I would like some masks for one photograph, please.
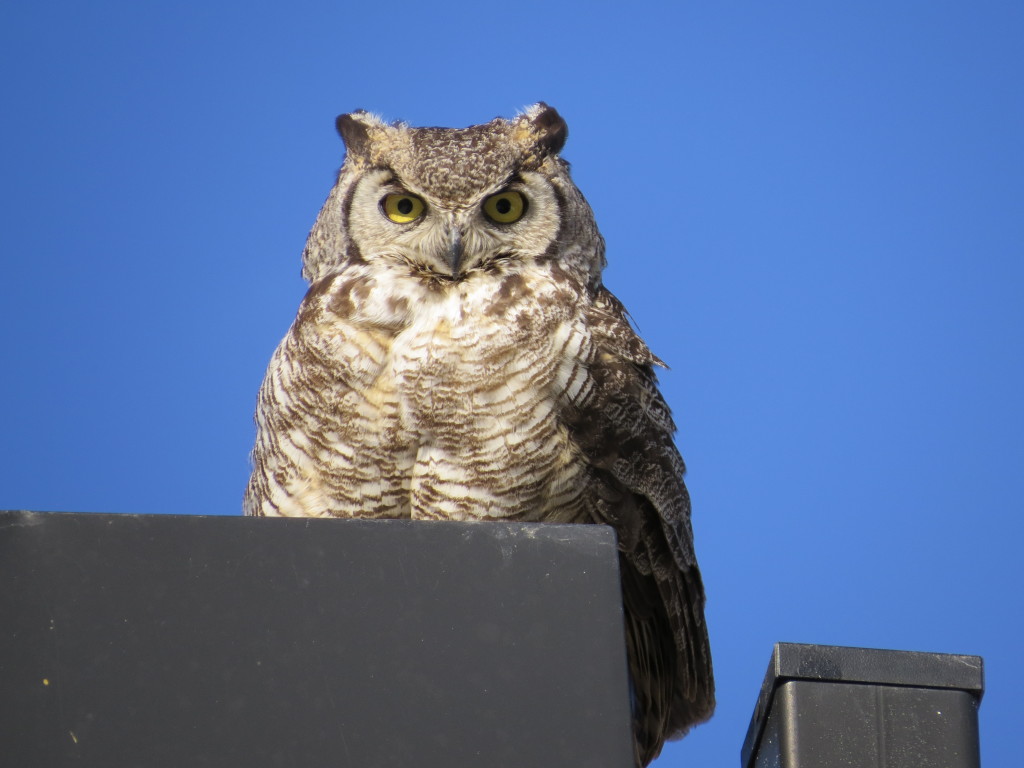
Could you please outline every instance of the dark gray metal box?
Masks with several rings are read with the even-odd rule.
[[[742,768],[976,768],[980,766],[977,711],[983,691],[983,666],[981,657],[971,656],[780,643],[776,645],[742,751]]]
[[[608,527],[175,516],[147,516],[0,512],[0,766],[180,768],[184,766],[309,767],[630,766],[632,753],[616,542]]]

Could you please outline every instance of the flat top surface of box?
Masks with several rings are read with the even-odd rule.
[[[1,765],[154,766],[323,766],[630,765],[629,704],[615,540],[610,528],[590,526],[0,512],[0,657]]]
[[[851,682],[938,688],[954,688],[980,694],[983,690],[983,665],[980,656],[966,655],[789,643],[776,643],[764,687],[771,687],[776,679],[825,680],[835,682]]]

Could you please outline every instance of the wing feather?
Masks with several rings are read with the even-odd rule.
[[[704,617],[705,594],[693,547],[689,496],[682,478],[686,468],[673,440],[675,426],[668,407],[657,386],[654,366],[664,366],[634,331],[623,305],[602,286],[585,312],[585,322],[594,342],[587,363],[592,384],[584,401],[575,403],[568,418],[573,435],[594,469],[594,520],[612,525],[618,531],[628,646],[634,696],[634,714],[638,764],[645,765],[656,757],[666,739],[679,738],[692,726],[709,718],[714,708],[714,683],[708,637]]]

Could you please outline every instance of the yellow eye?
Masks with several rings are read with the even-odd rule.
[[[409,223],[418,219],[423,215],[425,208],[424,202],[418,197],[408,194],[388,194],[381,202],[382,210],[391,221],[402,224]]]
[[[527,207],[526,197],[515,191],[506,191],[492,195],[484,201],[483,210],[490,219],[498,223],[507,224],[518,221],[525,214]]]

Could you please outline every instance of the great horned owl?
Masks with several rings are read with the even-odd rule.
[[[345,162],[309,237],[303,256],[303,274],[311,286],[288,333],[273,356],[258,398],[252,474],[243,504],[247,515],[606,523],[618,532],[638,765],[647,765],[665,742],[709,717],[714,707],[713,676],[703,611],[704,592],[694,553],[683,462],[673,443],[674,424],[656,383],[654,367],[662,364],[631,327],[624,306],[603,286],[604,244],[592,212],[559,156],[568,128],[556,110],[540,102],[512,120],[500,119],[464,129],[412,128],[359,111],[336,119],[346,150]]]

